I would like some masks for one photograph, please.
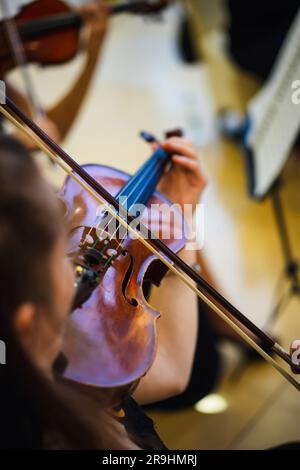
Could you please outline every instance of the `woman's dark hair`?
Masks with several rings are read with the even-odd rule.
[[[117,436],[113,436],[113,426],[109,417],[93,399],[62,382],[48,380],[31,362],[22,348],[13,325],[14,313],[24,301],[51,307],[51,277],[48,271],[49,258],[63,229],[63,223],[58,204],[52,196],[48,185],[42,178],[31,156],[19,142],[8,137],[0,137],[0,339],[6,343],[6,365],[0,365],[0,391],[1,403],[0,448],[43,448],[46,434],[55,436],[59,443],[53,447],[96,449],[107,447],[114,448],[124,448]],[[105,444],[103,438],[105,434]]]

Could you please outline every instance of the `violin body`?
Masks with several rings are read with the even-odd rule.
[[[24,7],[18,15],[13,19],[18,30],[27,62],[36,63],[43,66],[48,65],[52,65],[64,63],[72,59],[78,51],[80,30],[73,18],[73,22],[69,21],[69,25],[64,22],[63,28],[56,27],[51,22],[51,17],[58,19],[66,15],[70,15],[72,11],[68,5],[60,0],[37,0]],[[7,35],[3,21],[0,24],[0,73],[2,77],[17,65]]]
[[[143,285],[146,280],[158,285],[166,272],[164,264],[137,240],[128,238],[122,243],[122,251],[104,274],[98,286],[87,301],[70,315],[67,325],[63,352],[67,359],[68,363],[63,376],[78,383],[106,388],[132,386],[150,367],[155,355],[156,347],[156,322],[160,314],[149,305],[144,296]],[[60,194],[67,207],[70,230],[68,252],[71,259],[75,262],[80,256],[83,233],[89,233],[95,222],[95,215],[97,211],[97,202],[83,190],[79,184],[70,178],[68,178]],[[173,251],[178,252],[184,247],[186,239],[182,236],[184,220],[181,212],[177,208],[173,214],[170,229],[170,237],[167,239],[163,237],[164,224],[170,224],[163,219],[161,208],[172,204],[159,192],[154,192],[146,205],[157,204],[157,209],[151,212],[151,221],[143,212],[142,222],[160,235],[163,240]],[[129,179],[128,175],[118,170],[106,166],[94,165],[85,165],[84,169],[100,183],[104,185],[112,195],[116,195]]]

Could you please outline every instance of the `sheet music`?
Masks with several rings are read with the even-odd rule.
[[[253,197],[258,198],[264,197],[281,172],[287,160],[294,142],[300,129],[300,104],[293,103],[293,98],[297,92],[297,88],[292,88],[300,85],[300,69],[300,9],[282,47],[268,83],[263,89],[250,103],[248,108],[249,128],[245,138],[245,145],[250,151],[249,156],[251,160],[250,165],[253,173],[250,177],[251,183],[250,191]],[[300,91],[296,94],[300,97]]]

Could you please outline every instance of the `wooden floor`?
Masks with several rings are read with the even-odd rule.
[[[203,200],[205,207],[205,235],[204,252],[222,291],[235,305],[260,326],[264,325],[269,316],[273,300],[278,298],[281,290],[275,286],[283,268],[283,260],[270,201],[259,203],[250,200],[247,194],[243,157],[237,148],[216,138],[214,115],[205,66],[183,66],[178,59],[175,46],[177,15],[174,9],[165,16],[165,22],[148,23],[136,18],[118,18],[114,20],[98,72],[82,113],[64,145],[80,162],[96,162],[108,164],[133,173],[149,154],[149,149],[138,137],[138,132],[144,129],[161,135],[164,130],[179,125],[187,129],[188,134],[196,141],[200,160],[208,174],[210,183]],[[174,449],[243,449],[266,448],[285,441],[300,440],[300,395],[266,363],[247,367],[234,381],[227,376],[216,390],[228,400],[228,409],[223,413],[215,415],[201,414],[192,409],[176,412],[152,414],[167,445]],[[291,159],[285,173],[285,185],[283,191],[284,204],[294,250],[300,258],[300,191],[300,160]],[[72,64],[57,69],[33,71],[39,93],[45,103],[51,103],[72,80],[81,63],[80,58]],[[300,299],[294,299],[286,308],[272,330],[287,348],[292,340],[300,337]],[[63,179],[58,170],[51,171],[51,178],[57,185]]]

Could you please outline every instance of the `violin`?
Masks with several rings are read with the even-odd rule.
[[[184,245],[186,239],[176,237],[178,226],[181,231],[184,224],[181,213],[176,213],[172,228],[172,236],[167,240],[160,236],[161,220],[159,213],[162,204],[171,204],[164,197],[155,191],[155,187],[170,157],[160,147],[136,174],[130,178],[124,173],[106,166],[92,165],[81,166],[53,141],[7,97],[0,109],[3,116],[33,139],[40,149],[56,162],[68,175],[60,196],[64,201],[70,221],[70,237],[68,251],[75,264],[78,277],[77,283],[80,288],[67,328],[66,343],[64,351],[67,361],[64,377],[76,384],[94,390],[106,390],[115,397],[132,390],[151,365],[156,351],[156,321],[159,314],[148,305],[143,294],[143,282],[147,279],[158,284],[168,268],[178,276],[201,299],[232,328],[288,381],[300,392],[300,384],[284,365],[298,373],[289,353],[269,335],[254,324],[208,283],[191,267],[178,257],[177,253]],[[157,203],[157,213],[151,215],[154,225],[150,227],[148,218],[138,217],[131,209],[136,202],[149,204]],[[116,227],[126,229],[124,235],[115,237],[107,236],[111,222],[116,222]],[[82,285],[90,286],[90,291],[81,289]],[[100,205],[101,211],[94,217]],[[89,279],[86,285],[84,277]],[[97,224],[104,219],[104,224]]]
[[[80,30],[83,25],[83,21],[79,13],[73,9],[62,0],[37,0],[22,8],[21,12],[13,19],[18,33],[19,38],[23,45],[24,53],[27,63],[36,63],[42,66],[62,64],[69,61],[77,54],[79,47]],[[163,10],[168,4],[168,0],[148,1],[137,0],[137,1],[128,2],[109,7],[109,11],[110,15],[114,15],[124,13],[139,15],[148,15],[155,14]],[[13,69],[16,65],[7,36],[5,28],[5,20],[0,23],[0,76],[4,76],[9,70]]]
[[[99,205],[76,181],[68,177],[60,194],[60,198],[66,204],[70,230],[68,254],[77,269],[79,284],[73,306],[82,305],[73,311],[67,322],[63,352],[68,361],[64,374],[66,378],[88,385],[96,385],[100,387],[119,387],[126,384],[133,384],[147,372],[154,358],[156,347],[156,321],[160,314],[149,305],[144,296],[143,287],[145,280],[158,286],[167,270],[165,265],[135,239],[131,238],[107,212],[102,212],[95,218]],[[185,245],[183,217],[178,209],[173,213],[168,237],[164,237],[164,214],[160,209],[172,204],[163,195],[156,192],[155,188],[171,157],[160,147],[131,178],[125,173],[107,166],[99,165],[86,165],[82,167],[97,182],[105,185],[110,194],[114,196],[120,207],[126,206],[132,215],[136,207],[145,206],[151,210],[143,212],[140,220],[157,234],[172,251],[179,252]],[[83,279],[87,279],[91,290],[86,290],[87,283]]]
[[[17,66],[20,72],[25,89],[26,98],[32,115],[35,119],[47,117],[38,97],[27,64],[33,62],[44,66],[64,63],[72,59],[78,51],[80,30],[83,24],[83,20],[79,12],[72,8],[61,0],[37,0],[24,7],[18,15],[13,18],[10,17],[9,0],[0,0],[0,6],[5,18],[0,23],[0,78],[5,77],[6,73]],[[111,15],[123,13],[150,15],[157,14],[168,5],[169,0],[133,0],[107,7]],[[89,72],[81,83],[80,94],[83,98],[93,71],[89,68]]]

